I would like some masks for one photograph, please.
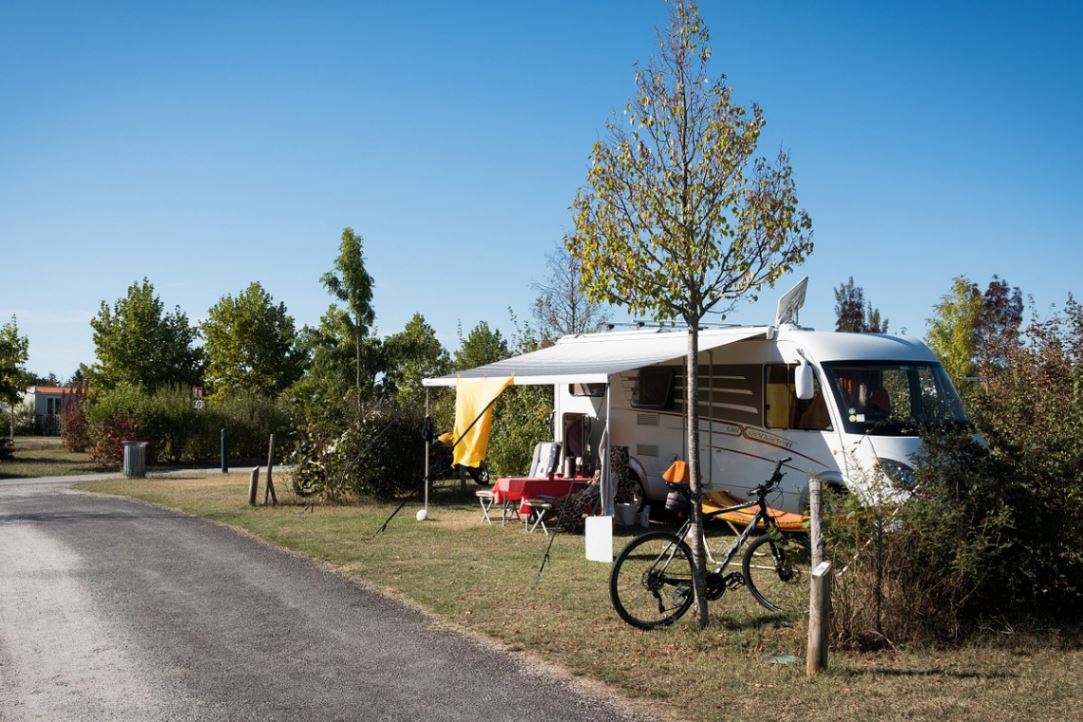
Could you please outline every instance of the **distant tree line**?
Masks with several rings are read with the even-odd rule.
[[[350,448],[350,443],[336,445],[334,440],[357,435],[352,461],[342,461],[331,496],[370,492],[388,495],[411,487],[418,477],[424,395],[420,379],[489,363],[551,343],[564,334],[588,331],[609,317],[602,305],[586,300],[579,288],[579,266],[561,246],[549,256],[546,280],[538,282],[532,323],[517,325],[516,339],[509,340],[483,320],[459,337],[459,349],[450,354],[420,311],[412,315],[402,330],[382,338],[375,333],[376,316],[371,302],[376,282],[366,268],[363,236],[346,227],[330,269],[319,280],[333,300],[316,325],[298,327],[285,306],[256,280],[235,294],[225,293],[197,326],[179,307],[167,308],[148,277],[132,284],[121,298],[102,303],[92,322],[95,362],[81,366],[69,383],[83,391],[73,395],[64,416],[65,440],[72,449],[87,449],[103,464],[118,464],[122,437],[151,440],[156,457],[175,461],[214,457],[219,426],[234,428],[232,448],[239,455],[256,456],[268,432],[300,441],[298,449]],[[489,455],[496,471],[522,471],[534,443],[550,436],[551,391],[516,388],[500,400]],[[0,398],[14,402],[27,384],[61,385],[55,374],[36,376],[24,370],[28,346],[12,320],[0,330],[3,365],[0,369]],[[374,424],[394,447],[381,450],[386,457],[400,456],[411,468],[394,468],[365,454],[359,438],[373,434]],[[445,389],[432,389],[429,411],[439,429],[449,429],[453,419],[453,397]],[[203,408],[197,410],[192,390],[203,387]]]

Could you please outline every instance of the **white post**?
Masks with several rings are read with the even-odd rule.
[[[823,561],[812,571],[808,640],[806,663],[806,676],[812,676],[828,667],[828,636],[830,624],[831,562]]]
[[[822,481],[815,473],[809,476],[810,525],[809,529],[811,550],[811,566],[815,569],[824,559],[825,552],[822,525]]]
[[[430,447],[431,443],[428,439],[424,439],[424,462],[425,466],[424,477],[424,508],[426,516],[428,511],[429,501],[430,471]],[[429,387],[425,387],[425,419],[428,420],[430,409]]]
[[[606,420],[604,436],[605,440],[602,476],[602,485],[600,490],[602,494],[601,500],[602,513],[606,516],[612,516],[615,512],[614,500],[615,496],[612,488],[610,451],[612,446],[612,440],[610,435],[612,378],[608,376],[606,390]]]

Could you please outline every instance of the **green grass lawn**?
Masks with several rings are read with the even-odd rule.
[[[959,648],[898,650],[878,653],[832,652],[829,672],[811,680],[804,676],[803,646],[807,632],[803,620],[775,617],[753,603],[746,590],[737,591],[712,605],[712,627],[694,631],[688,617],[666,631],[641,632],[622,623],[610,606],[607,590],[609,565],[585,561],[583,537],[558,535],[540,584],[534,580],[548,540],[541,533],[527,534],[517,522],[505,528],[485,526],[472,496],[460,496],[457,485],[435,490],[429,522],[415,522],[416,504],[410,503],[379,537],[372,535],[395,506],[373,502],[350,506],[315,505],[308,509],[277,485],[285,502],[276,508],[247,507],[247,474],[203,476],[192,473],[143,480],[100,481],[79,486],[85,490],[130,496],[238,527],[270,542],[323,561],[351,577],[424,608],[442,625],[483,635],[578,675],[604,682],[665,718],[699,720],[736,719],[959,720],[1074,719],[1083,700],[1083,651],[1052,634],[989,638]],[[799,657],[797,665],[771,665],[764,658],[782,653]]]
[[[101,468],[90,459],[88,454],[67,451],[60,437],[38,436],[15,436],[14,459],[9,461],[0,461],[0,479],[9,478],[26,478],[50,476],[64,476],[109,471]]]

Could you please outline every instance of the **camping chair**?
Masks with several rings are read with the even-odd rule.
[[[781,531],[797,533],[808,531],[808,517],[798,513],[787,512],[768,506],[768,514],[773,517]],[[703,493],[702,505],[704,513],[714,512],[726,507],[742,503],[748,499],[742,499],[726,491],[718,490]],[[755,516],[757,509],[753,507],[722,514],[717,517],[723,519],[735,533],[739,533]],[[763,529],[762,522],[759,528]]]
[[[562,447],[561,442],[539,442],[535,447],[529,474],[530,478],[551,478],[559,467]],[[545,522],[546,517],[553,509],[558,497],[541,496],[522,500],[522,506],[527,508],[529,512],[523,520],[525,529],[529,532],[533,532],[540,526],[548,537],[549,529]]]
[[[560,442],[538,442],[534,449],[528,477],[533,478],[546,478],[551,474],[555,473],[559,466],[561,447]]]

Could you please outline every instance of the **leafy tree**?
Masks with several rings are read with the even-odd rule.
[[[0,399],[9,405],[17,402],[27,382],[28,374],[25,368],[25,364],[28,358],[28,340],[26,336],[20,336],[16,318],[13,314],[10,321],[0,326]]]
[[[303,351],[298,348],[294,322],[283,303],[275,305],[271,296],[258,282],[253,282],[235,298],[227,293],[209,310],[207,319],[201,326],[205,339],[204,349],[207,355],[207,375],[212,381],[215,397],[229,396],[242,388],[274,397],[295,382],[301,375],[305,358]]]
[[[1012,288],[995,274],[983,295],[978,285],[963,275],[954,279],[950,290],[934,308],[935,315],[929,322],[928,342],[956,384],[975,375],[980,364],[996,365],[1002,362],[1008,348],[1019,343],[1022,320],[1022,295],[1018,287]]]
[[[867,307],[867,314],[866,333],[888,333],[889,325],[889,320],[885,318],[881,319],[881,315],[878,308],[873,308],[870,303]]]
[[[591,300],[582,289],[582,266],[580,260],[561,244],[547,256],[545,280],[532,283],[532,288],[539,293],[534,302],[533,313],[540,332],[542,345],[547,345],[564,335],[585,333],[595,330],[598,325],[609,321],[609,314],[605,305]]]
[[[16,318],[13,314],[10,321],[0,326],[0,399],[9,407],[10,437],[14,438],[14,418],[13,407],[19,402],[21,393],[25,390],[27,375],[25,364],[28,358],[28,350],[29,346],[27,337],[19,334]]]
[[[189,324],[187,316],[177,306],[172,313],[166,313],[160,299],[155,295],[153,286],[145,277],[142,282],[131,284],[125,297],[117,300],[111,308],[103,301],[96,317],[91,320],[97,361],[89,370],[89,380],[93,387],[107,389],[126,382],[154,389],[174,384],[191,385],[200,381],[203,362],[201,350],[193,346],[199,332]]]
[[[724,76],[712,80],[707,71],[709,34],[694,2],[679,0],[671,5],[670,29],[660,39],[660,56],[636,72],[636,96],[626,107],[628,130],[612,121],[607,125],[609,138],[594,145],[587,189],[579,191],[573,204],[575,232],[566,238],[566,248],[582,262],[583,288],[591,299],[624,305],[633,313],[664,319],[682,319],[688,326],[687,386],[688,450],[692,496],[692,541],[698,625],[708,624],[704,582],[705,558],[701,524],[702,516],[698,450],[698,331],[708,312],[727,313],[744,297],[753,299],[812,252],[811,219],[798,205],[789,157],[781,151],[773,162],[754,156],[764,120],[761,107],[736,105]]]
[[[834,292],[836,303],[835,309],[837,318],[835,330],[842,332],[861,332],[865,323],[865,301],[862,287],[854,285],[852,275],[847,282],[840,285]]]
[[[1076,506],[1076,518],[1083,519],[1083,308],[1070,294],[1062,309],[1043,321],[1036,319],[1025,328],[1013,328],[1018,341],[998,348],[998,363],[982,365],[981,383],[976,385],[969,408],[979,429],[993,450],[1016,462],[1017,472],[1040,484],[1047,501],[1042,504],[1048,508],[1069,502]],[[1083,570],[1083,526],[1066,518],[1056,524],[1026,525],[1041,535],[1058,536],[1057,526],[1071,527],[1076,540],[1073,555]],[[1072,580],[1083,596],[1083,576],[1076,575]]]
[[[835,309],[837,318],[835,329],[841,332],[876,333],[887,333],[889,323],[887,319],[881,319],[880,311],[865,300],[862,287],[855,285],[851,275],[846,283],[841,284],[834,292],[836,303]]]
[[[486,321],[480,321],[462,341],[461,346],[455,356],[454,364],[455,370],[464,370],[492,363],[507,358],[511,355],[506,341],[499,330],[492,330]]]
[[[420,313],[415,313],[402,331],[383,340],[385,371],[384,383],[387,388],[401,399],[415,397],[420,389],[422,379],[447,373],[450,368],[450,358],[431,327]]]
[[[355,356],[355,386],[357,409],[361,408],[364,340],[376,317],[371,305],[373,280],[365,268],[363,254],[363,238],[348,227],[342,232],[339,254],[335,261],[335,271],[325,273],[321,278],[321,282],[334,297],[346,304],[347,313],[338,318],[339,324],[345,326],[353,337]]]
[[[929,322],[928,342],[957,386],[964,379],[973,375],[976,332],[981,313],[981,294],[976,284],[964,276],[958,276],[953,280],[951,289],[934,308],[934,316]]]
[[[55,373],[50,372],[48,375],[40,375],[29,371],[26,378],[26,385],[49,386],[58,386],[62,385],[60,380]]]
[[[1022,293],[1018,287],[1013,288],[1005,281],[994,275],[983,295],[977,330],[976,351],[983,365],[1001,365],[1006,362],[1006,355],[1009,347],[1015,346],[1019,344],[1023,315]]]
[[[357,355],[354,327],[347,312],[333,304],[322,317],[317,327],[304,327],[298,335],[298,344],[308,359],[305,375],[289,389],[289,398],[300,407],[306,418],[315,419],[329,414],[340,415],[343,401],[355,396],[361,400],[372,398],[376,391],[374,379],[382,368],[382,352],[379,340],[372,337],[362,338],[362,358],[361,388],[358,392],[356,367]]]

